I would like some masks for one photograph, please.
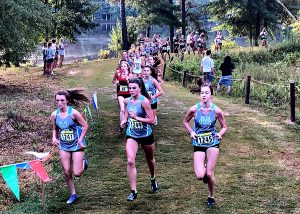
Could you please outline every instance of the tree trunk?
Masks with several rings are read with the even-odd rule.
[[[174,26],[171,26],[169,27],[170,31],[170,39],[169,37],[170,41],[171,53],[175,52],[174,51],[174,44],[173,40],[174,36]]]
[[[148,37],[149,39],[150,35],[151,26],[147,26],[146,31],[146,37]]]
[[[187,1],[183,0],[182,0],[181,7],[182,24],[182,35],[186,36],[186,11],[185,4],[186,6],[185,2]]]
[[[45,39],[47,42],[49,35],[49,28],[47,24],[45,27]],[[48,4],[48,0],[45,0],[44,4],[45,3],[47,6]]]
[[[173,48],[174,50],[173,44],[174,30],[174,26],[172,25],[173,26],[169,26],[169,32],[170,30],[169,34],[170,32],[170,38],[169,36],[170,41],[171,53],[175,52],[174,51]],[[173,5],[173,0],[169,0],[169,3]]]
[[[257,12],[256,16],[255,31],[254,40],[254,44],[255,46],[259,46],[259,42],[258,42],[260,31],[261,21],[261,17],[259,12]]]
[[[251,25],[250,26],[249,31],[249,35],[250,47],[251,52],[253,48],[253,33]]]
[[[128,48],[128,42],[127,27],[126,22],[125,5],[125,0],[120,0],[120,16],[121,20],[122,36],[122,49],[124,50],[128,50],[129,46]]]

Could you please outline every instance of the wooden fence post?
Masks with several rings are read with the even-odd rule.
[[[295,122],[296,121],[295,108],[295,84],[294,80],[291,80],[290,83],[290,109],[291,113],[290,118],[291,118],[291,122]]]
[[[245,104],[249,104],[250,96],[250,90],[251,76],[247,76],[246,81],[246,89],[245,100]]]
[[[186,83],[187,70],[184,70],[182,80],[182,87],[185,87]]]
[[[165,80],[165,75],[166,67],[166,63],[165,61],[163,71],[163,75],[162,79]]]

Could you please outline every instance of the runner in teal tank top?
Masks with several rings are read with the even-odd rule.
[[[146,65],[143,69],[143,80],[147,91],[151,99],[151,108],[153,112],[155,119],[155,125],[157,125],[157,107],[158,97],[162,96],[164,93],[164,92],[161,86],[155,78],[151,76],[152,71],[150,66]]]
[[[87,169],[87,165],[88,163],[84,155],[84,151],[86,144],[84,138],[86,133],[88,129],[88,125],[79,112],[68,105],[77,105],[79,101],[85,101],[89,102],[89,100],[86,96],[82,94],[82,90],[76,89],[72,90],[60,91],[55,94],[56,102],[58,109],[52,113],[50,117],[53,124],[53,130],[52,143],[59,147],[59,153],[64,172],[66,182],[71,195],[67,203],[72,205],[78,198],[76,194],[74,182],[72,174],[72,171],[75,177],[80,177],[82,174],[84,169]],[[73,164],[71,167],[71,162]]]
[[[213,206],[215,203],[214,196],[215,180],[214,171],[216,164],[219,152],[219,143],[227,130],[227,125],[221,109],[211,102],[212,96],[210,87],[205,83],[201,88],[200,99],[200,103],[193,106],[189,109],[186,115],[183,120],[183,124],[188,131],[191,137],[193,148],[194,146],[194,169],[195,175],[198,180],[203,180],[203,182],[208,184],[209,196],[207,202],[209,206]],[[216,121],[218,120],[221,126],[221,129],[218,133],[216,130]],[[194,128],[192,129],[189,123],[194,116]],[[205,165],[205,158],[206,160],[206,168]]]
[[[152,129],[150,125],[139,121],[131,117],[128,117],[127,124],[128,124],[126,132],[127,137],[138,138],[144,138],[150,136],[152,133]],[[142,103],[145,98],[143,95],[141,95],[136,103],[135,104],[131,96],[127,102],[126,111],[129,112],[134,111],[137,117],[146,118],[147,116],[145,111],[143,107],[142,108]]]
[[[63,118],[60,115],[60,111],[59,107],[56,111],[56,125],[58,128],[59,133],[58,134],[60,143],[59,144],[59,149],[65,151],[75,151],[84,150],[82,149],[86,147],[86,143],[84,138],[82,141],[82,145],[79,145],[78,140],[82,132],[82,128],[83,127],[79,126],[78,122],[73,119],[72,117],[73,109],[69,105],[68,110],[67,117]]]
[[[126,137],[127,141],[126,143],[127,165],[127,172],[131,189],[131,192],[126,201],[134,201],[137,197],[137,179],[136,160],[136,156],[138,149],[140,143],[142,148],[143,148],[150,172],[151,176],[150,181],[152,191],[155,192],[158,190],[158,185],[155,178],[156,164],[154,157],[154,152],[155,148],[154,139],[151,127],[154,123],[154,118],[153,114],[149,100],[148,101],[149,96],[146,90],[142,79],[130,79],[128,87],[131,97],[125,100],[126,109],[124,119],[121,123],[121,127],[125,127],[127,123]]]

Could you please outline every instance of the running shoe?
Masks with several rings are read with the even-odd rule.
[[[131,190],[131,192],[127,199],[127,201],[135,201],[133,200],[137,199],[137,192],[134,191],[136,190]]]
[[[154,192],[155,193],[158,189],[158,184],[155,177],[154,179],[152,178],[150,179],[151,183],[151,188],[152,192]]]
[[[205,174],[203,178],[203,183],[206,184],[207,184],[209,179],[206,173]]]
[[[73,204],[78,198],[76,194],[72,194],[68,201],[67,200],[67,204]]]
[[[84,170],[87,170],[88,168],[88,164],[89,164],[87,159],[86,158],[84,154],[83,159],[83,164]]]
[[[213,207],[215,204],[215,202],[214,198],[210,197],[208,197],[207,202],[207,203],[209,207]]]

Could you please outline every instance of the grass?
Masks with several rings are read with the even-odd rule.
[[[208,209],[205,204],[208,192],[205,185],[194,178],[193,169],[193,153],[189,137],[182,125],[183,116],[190,106],[198,102],[198,97],[189,93],[187,89],[171,83],[166,83],[162,86],[166,92],[159,104],[159,125],[155,130],[157,143],[155,157],[157,161],[157,177],[161,190],[156,194],[152,194],[150,190],[149,174],[143,151],[139,150],[137,158],[138,182],[138,199],[133,203],[127,203],[126,198],[130,191],[126,171],[125,136],[121,139],[117,132],[118,126],[118,109],[115,97],[115,88],[111,85],[111,81],[117,60],[86,63],[69,66],[52,81],[56,88],[85,87],[90,95],[95,91],[98,91],[99,114],[94,114],[94,123],[90,125],[87,154],[90,164],[89,168],[80,180],[76,182],[77,191],[80,197],[80,203],[69,207],[65,203],[69,195],[67,188],[63,180],[62,170],[57,157],[51,163],[51,170],[50,174],[54,179],[53,183],[46,184],[46,198],[45,213],[300,213],[300,173],[299,125],[290,124],[283,118],[271,113],[267,114],[260,110],[216,96],[215,103],[223,109],[230,130],[224,137],[221,147],[216,174],[217,181],[216,194],[217,206],[213,209]],[[32,187],[22,191],[23,203],[14,203],[5,213],[41,213],[41,185],[37,179]],[[41,103],[51,103],[53,98],[45,93],[41,99]],[[25,115],[39,114],[37,110],[27,110]],[[21,98],[26,99],[29,94],[20,94]],[[47,108],[46,112],[40,114],[50,114],[51,110]]]

